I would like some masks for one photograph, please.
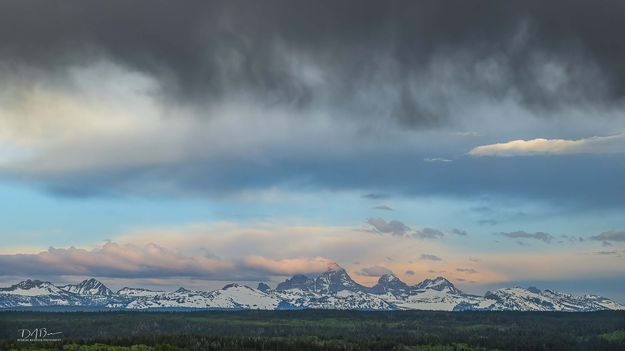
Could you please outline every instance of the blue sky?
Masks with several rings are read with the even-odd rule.
[[[357,11],[297,2],[287,9],[267,4],[268,21],[255,21],[256,6],[235,1],[227,4],[208,2],[183,8],[161,3],[150,13],[128,9],[124,17],[111,8],[51,7],[44,17],[33,17],[26,7],[0,4],[0,218],[0,283],[36,276],[57,282],[76,281],[92,274],[116,287],[135,282],[169,289],[186,283],[197,287],[221,285],[229,280],[277,282],[294,273],[315,273],[328,261],[340,262],[358,281],[371,285],[378,277],[370,273],[383,266],[410,283],[443,274],[471,293],[516,284],[602,294],[625,303],[625,291],[616,283],[625,277],[625,87],[624,48],[607,39],[614,35],[607,27],[596,31],[576,25],[578,17],[588,15],[587,7],[567,4],[564,13],[557,4],[488,6],[473,17],[459,17],[434,2],[388,5],[360,2]],[[618,12],[596,7],[608,24],[623,26]],[[141,27],[141,39],[125,34]],[[22,30],[10,38],[8,28]],[[167,29],[158,23],[167,18]]]

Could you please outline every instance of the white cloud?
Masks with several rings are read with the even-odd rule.
[[[621,153],[625,153],[625,133],[608,136],[596,136],[574,140],[560,139],[545,139],[541,138],[528,140],[515,140],[503,143],[499,143],[479,146],[472,149],[469,154],[473,156],[515,156],[538,155],[590,154]]]
[[[452,160],[450,159],[435,157],[437,158],[425,158],[424,161],[427,162],[440,162],[444,163],[448,162],[452,162]]]

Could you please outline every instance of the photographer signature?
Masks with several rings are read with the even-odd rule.
[[[54,341],[59,340],[58,337],[63,332],[52,332],[45,328],[37,328],[35,329],[20,329],[18,330],[20,337],[17,341]]]

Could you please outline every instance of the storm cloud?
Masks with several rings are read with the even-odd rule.
[[[625,30],[622,20],[624,9],[620,1],[606,1],[600,6],[589,6],[589,1],[527,1],[520,3],[481,1],[479,5],[462,1],[342,1],[338,3],[312,3],[308,1],[192,1],[185,7],[165,1],[68,1],[61,5],[19,0],[3,2],[0,8],[3,57],[47,68],[56,67],[103,52],[126,64],[170,79],[172,92],[178,97],[213,97],[225,93],[230,85],[264,95],[272,100],[305,105],[318,98],[317,94],[306,82],[314,81],[314,71],[297,80],[279,54],[290,51],[300,58],[291,64],[304,64],[308,60],[324,68],[332,94],[337,101],[353,94],[354,88],[361,88],[382,73],[385,78],[397,80],[396,101],[386,112],[407,126],[425,126],[440,123],[445,117],[440,106],[432,105],[414,96],[415,88],[409,80],[439,54],[460,54],[467,69],[476,63],[478,71],[458,78],[458,82],[494,93],[498,88],[517,89],[529,104],[556,105],[581,93],[591,99],[604,92],[606,97],[617,98],[622,97],[625,74],[625,44],[611,39]],[[577,84],[589,73],[574,65],[587,59],[595,70],[601,67],[610,83],[607,87]],[[505,61],[505,74],[511,76],[503,82],[487,74],[498,74],[497,60]],[[550,84],[562,84],[572,95],[558,95]],[[536,75],[547,73],[546,77],[563,79],[545,85]],[[535,64],[538,59],[554,63],[537,72]],[[561,77],[559,63],[571,64],[567,77]],[[486,74],[478,83],[469,81],[475,73]],[[601,18],[602,26],[589,25],[594,18]],[[436,103],[445,104],[443,94]]]
[[[21,181],[63,196],[86,196],[120,194],[218,196],[249,190],[283,187],[302,189],[354,190],[369,194],[446,195],[506,194],[593,206],[623,206],[623,200],[614,189],[623,177],[623,154],[600,159],[585,156],[559,159],[535,158],[521,161],[478,159],[462,156],[480,146],[502,144],[515,140],[585,140],[597,135],[613,135],[625,126],[621,112],[625,90],[625,44],[616,38],[624,30],[622,2],[605,0],[600,7],[588,1],[471,2],[461,1],[342,1],[334,4],[305,1],[192,1],[183,6],[165,1],[66,1],[62,5],[25,0],[0,3],[0,77],[5,83],[0,91],[0,142],[6,146],[0,158],[0,176]],[[549,172],[550,176],[537,175],[536,168]],[[591,25],[595,18],[601,18],[602,26]],[[424,159],[449,162],[414,162]]]

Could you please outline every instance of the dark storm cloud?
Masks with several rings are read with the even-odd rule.
[[[357,97],[359,91],[370,84],[386,82],[393,85],[393,98],[383,111],[402,125],[415,128],[441,125],[446,119],[446,91],[423,98],[411,80],[420,77],[428,65],[440,55],[457,58],[461,73],[455,79],[455,85],[495,95],[513,89],[519,92],[526,104],[541,108],[556,108],[564,103],[574,103],[579,99],[621,99],[625,90],[625,43],[619,37],[625,30],[625,4],[619,0],[596,2],[578,0],[505,2],[495,1],[349,1],[327,2],[301,1],[191,1],[184,4],[166,1],[66,1],[62,3],[20,0],[1,2],[0,7],[0,52],[3,61],[12,61],[48,69],[105,55],[141,71],[146,70],[167,81],[168,96],[177,99],[210,99],[236,89],[259,95],[269,104],[282,103],[303,107],[318,102],[319,92],[288,70],[282,55],[289,52],[323,68],[327,81],[323,87],[339,110],[364,101]],[[544,72],[537,72],[534,65],[543,60],[563,63],[567,74],[566,82],[555,91],[539,82]],[[505,65],[504,77],[489,79],[489,66],[479,65],[491,58]],[[606,85],[591,79],[595,67],[608,81]]]
[[[545,111],[592,103],[609,107],[621,100],[625,91],[625,41],[619,39],[625,28],[625,4],[621,1],[536,1],[349,1],[327,2],[301,1],[190,1],[182,5],[167,1],[65,1],[61,3],[23,0],[0,2],[0,71],[24,67],[54,75],[57,70],[103,57],[159,80],[163,99],[195,107],[237,94],[250,95],[266,104],[313,110],[321,106],[333,120],[347,118],[365,132],[381,125],[364,123],[366,118],[384,119],[383,128],[428,129],[455,123],[448,117],[450,101],[461,95],[482,94],[491,102],[510,92],[529,108]],[[38,176],[10,174],[16,178],[37,183],[56,194],[75,197],[114,193],[155,192],[171,189],[184,194],[222,194],[244,189],[258,189],[287,184],[299,189],[352,189],[367,194],[362,197],[379,200],[391,194],[411,195],[434,194],[465,196],[496,193],[591,206],[625,205],[622,195],[625,159],[621,156],[597,157],[575,156],[504,159],[453,157],[454,162],[414,162],[443,153],[378,150],[359,151],[344,158],[326,151],[314,157],[289,154],[292,145],[282,145],[281,151],[267,156],[267,162],[259,162],[252,157],[223,157],[169,165],[143,165],[118,169],[99,169]],[[311,114],[292,114],[291,119],[306,118]],[[446,126],[461,131],[474,126]],[[514,116],[500,117],[504,124]],[[496,224],[491,218],[480,224]]]

